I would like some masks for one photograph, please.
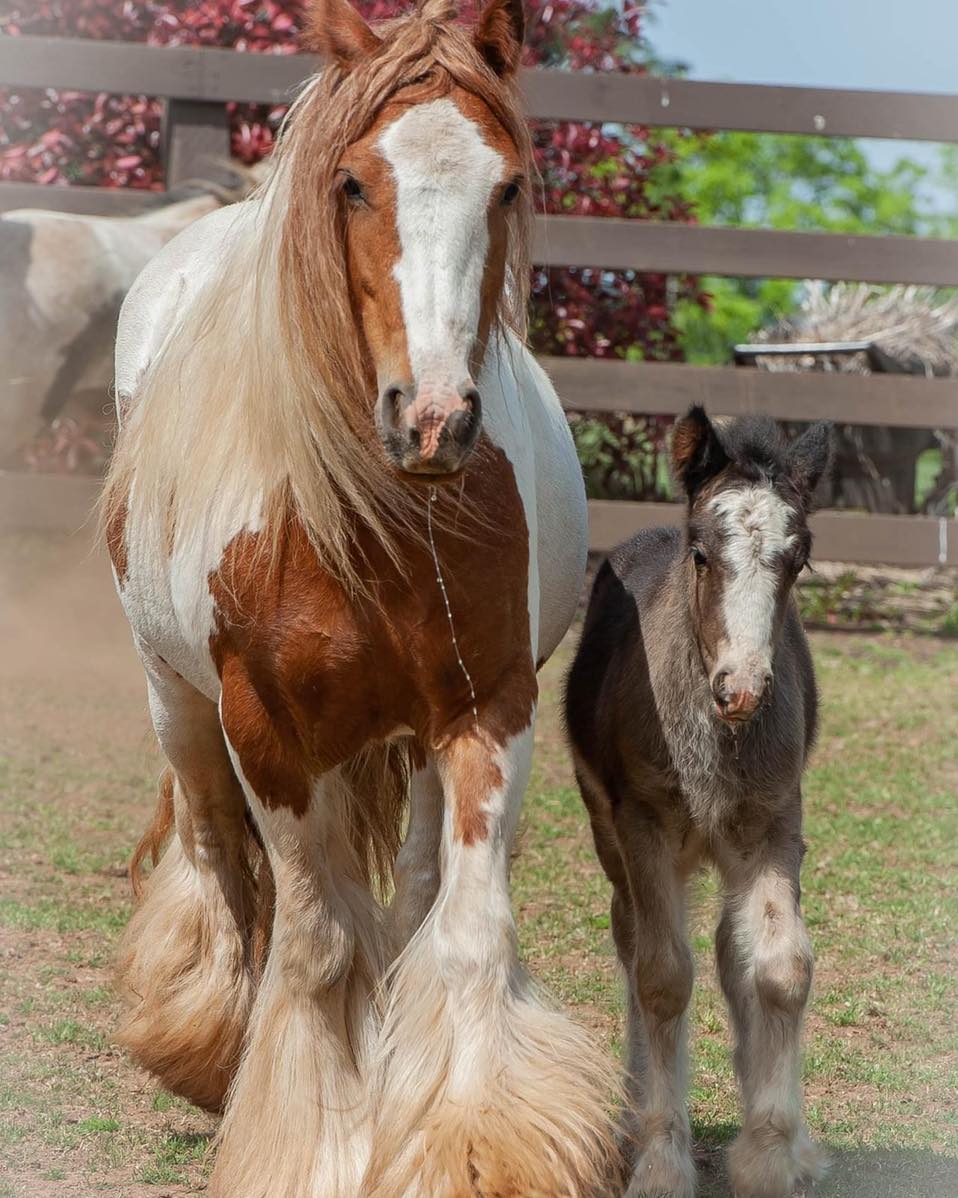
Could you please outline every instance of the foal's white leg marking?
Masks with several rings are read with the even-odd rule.
[[[334,1198],[357,1194],[368,1154],[369,1114],[364,1070],[377,1034],[377,1019],[371,996],[384,968],[378,912],[368,890],[352,877],[342,787],[336,770],[315,782],[310,806],[304,816],[264,808],[244,777],[236,754],[232,757],[265,843],[275,879],[276,906],[270,954],[252,1014],[247,1045],[223,1124],[210,1193],[218,1198]]]
[[[797,903],[797,882],[771,861],[748,863],[726,849],[719,856],[727,888],[726,903],[717,938],[719,972],[736,1031],[735,1064],[743,1099],[744,1123],[742,1132],[729,1151],[729,1173],[738,1198],[789,1198],[799,1181],[820,1178],[826,1162],[802,1123],[801,1052],[802,1023],[812,978],[813,962],[811,944]]]
[[[488,248],[487,208],[494,186],[503,179],[504,158],[484,142],[478,125],[467,118],[451,99],[443,98],[412,107],[383,131],[378,144],[395,177],[397,194],[397,228],[402,252],[394,270],[400,289],[410,363],[421,393],[432,387],[456,387],[469,377],[469,359],[478,330],[482,282]]]
[[[724,557],[727,573],[722,604],[727,644],[723,648],[737,658],[754,657],[765,663],[770,663],[773,624],[779,580],[775,560],[794,543],[794,537],[787,532],[792,508],[769,488],[753,486],[725,491],[712,500],[710,506],[723,520],[725,539]]]

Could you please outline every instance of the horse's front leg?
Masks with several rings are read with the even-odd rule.
[[[509,891],[510,857],[519,810],[529,774],[533,741],[532,711],[525,727],[504,734],[505,712],[488,706],[435,750],[434,763],[443,788],[441,879],[437,901],[396,965],[383,1035],[372,1158],[363,1191],[364,1198],[536,1198],[579,1198],[593,1193],[605,1172],[609,1150],[609,1067],[583,1030],[543,1004],[518,962]]]
[[[799,908],[799,871],[802,853],[800,831],[786,828],[775,832],[764,845],[748,850],[725,844],[717,854],[725,885],[725,905],[716,941],[719,972],[736,1033],[735,1064],[744,1106],[744,1130],[729,1150],[729,1172],[736,1198],[787,1198],[799,1182],[819,1179],[824,1169],[824,1156],[811,1141],[802,1121],[801,1042],[803,1018],[812,980],[813,960],[811,945]]]
[[[310,778],[294,756],[280,757],[275,747],[281,743],[269,721],[250,721],[251,691],[228,680],[224,687],[223,724],[270,862],[275,883],[275,909],[269,955],[250,1021],[246,1049],[229,1097],[209,1192],[216,1198],[345,1198],[358,1193],[368,1151],[369,1117],[366,1070],[379,1025],[374,994],[386,966],[380,910],[370,893],[352,840],[353,798],[341,768]],[[250,763],[250,778],[244,774],[243,761]]]

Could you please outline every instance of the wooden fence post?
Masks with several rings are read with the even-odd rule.
[[[229,127],[224,104],[171,99],[166,102],[164,114],[164,157],[166,164],[166,186],[169,191],[186,180],[199,178],[227,183],[231,177],[229,165]]]

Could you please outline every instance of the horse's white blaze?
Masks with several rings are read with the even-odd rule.
[[[795,542],[788,529],[792,508],[769,488],[755,486],[721,493],[711,503],[712,510],[722,518],[725,537],[723,557],[726,571],[722,602],[726,638],[725,651],[736,664],[738,658],[767,666],[770,662],[774,618],[780,575],[778,558]]]
[[[395,177],[397,197],[397,224],[401,253],[394,271],[400,290],[410,364],[421,394],[434,387],[441,390],[456,387],[469,378],[469,359],[478,330],[482,282],[489,242],[487,212],[492,190],[503,178],[505,159],[483,140],[479,128],[450,99],[444,98],[413,107],[384,131],[378,144]]]

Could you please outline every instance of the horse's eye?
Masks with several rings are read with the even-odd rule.
[[[347,199],[352,203],[358,203],[364,201],[365,197],[361,185],[357,179],[350,175],[345,175],[342,188]]]
[[[701,570],[706,568],[708,564],[708,560],[706,555],[700,546],[693,546],[691,550],[692,559],[697,569]]]
[[[520,186],[518,182],[512,181],[503,191],[501,199],[504,206],[511,206],[519,196],[520,190]]]

